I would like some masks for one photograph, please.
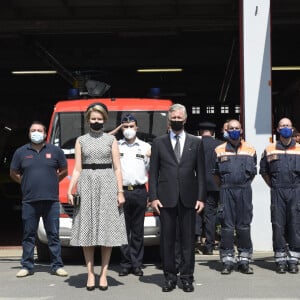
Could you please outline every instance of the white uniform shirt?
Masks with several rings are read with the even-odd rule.
[[[141,185],[147,183],[148,179],[148,174],[150,159],[146,154],[151,148],[151,145],[141,140],[136,137],[134,143],[128,144],[124,138],[118,141],[120,156],[121,165],[123,181],[123,186],[134,185]]]

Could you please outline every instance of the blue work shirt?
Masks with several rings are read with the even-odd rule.
[[[11,163],[10,168],[21,173],[21,187],[23,199],[22,200],[27,202],[31,202],[43,200],[59,201],[59,185],[58,170],[67,167],[67,161],[63,151],[58,147],[54,145],[46,143],[38,153],[29,143],[22,146],[17,149],[14,154]]]

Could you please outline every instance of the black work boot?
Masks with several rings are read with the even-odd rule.
[[[276,266],[276,273],[281,274],[285,274],[287,269],[287,267],[286,263],[277,263]]]
[[[241,273],[248,274],[253,274],[253,270],[249,265],[249,263],[243,263],[245,264],[240,264],[238,265],[238,269]]]
[[[299,271],[298,267],[296,263],[288,263],[288,272],[292,274],[297,274]]]
[[[234,268],[233,264],[224,263],[223,266],[221,273],[223,275],[228,275],[232,272]]]

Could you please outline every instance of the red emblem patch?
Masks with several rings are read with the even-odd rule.
[[[51,153],[46,153],[46,157],[47,159],[51,159]]]

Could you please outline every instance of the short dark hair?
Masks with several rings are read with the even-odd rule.
[[[36,120],[34,121],[33,121],[29,127],[29,130],[32,126],[33,125],[39,125],[43,126],[45,133],[47,132],[47,129],[45,125],[43,124],[45,123],[40,122],[42,121]]]

